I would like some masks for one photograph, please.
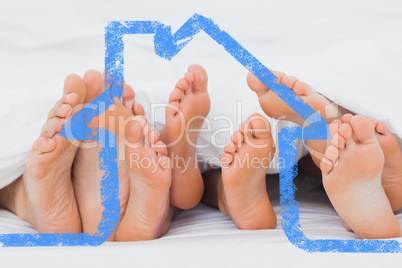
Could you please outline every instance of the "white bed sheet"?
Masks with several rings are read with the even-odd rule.
[[[27,152],[45,120],[44,116],[61,94],[62,82],[66,74],[73,72],[81,74],[90,67],[102,70],[104,65],[104,26],[110,20],[158,20],[171,25],[173,32],[195,13],[210,17],[268,67],[297,75],[322,92],[331,85],[328,95],[337,91],[338,76],[348,77],[349,83],[353,77],[343,70],[345,53],[335,58],[332,51],[345,52],[344,44],[358,42],[365,44],[380,43],[391,53],[400,53],[400,36],[402,36],[401,1],[263,1],[251,0],[246,2],[220,1],[73,1],[58,2],[41,0],[37,1],[4,1],[0,3],[0,112],[1,124],[0,151],[0,176],[9,172],[0,183],[0,188],[17,176]],[[167,235],[156,241],[132,243],[110,243],[94,248],[80,248],[0,249],[0,267],[20,267],[28,260],[32,265],[46,267],[80,265],[87,267],[109,267],[113,265],[153,266],[157,264],[167,266],[236,266],[285,267],[294,266],[331,267],[364,265],[368,266],[399,265],[402,259],[400,254],[308,254],[291,245],[278,224],[277,230],[257,231],[239,231],[229,219],[213,209],[200,205],[194,209],[180,214]],[[240,121],[246,119],[249,114],[258,111],[257,98],[247,87],[245,80],[246,71],[205,34],[201,33],[169,63],[154,55],[151,37],[125,37],[126,53],[126,81],[147,94],[138,94],[139,100],[165,98],[178,78],[184,73],[186,66],[192,63],[201,63],[209,73],[212,102],[211,114],[223,114],[233,118],[236,111],[235,97],[244,103]],[[343,230],[339,219],[321,194],[309,192],[301,206],[301,220],[303,229],[309,238],[353,238],[354,235]],[[8,212],[0,211],[0,232],[34,232],[31,227]],[[396,85],[393,100],[397,102],[400,95],[400,75],[389,80]],[[271,195],[279,221],[281,211],[275,198]],[[20,97],[19,106],[8,101],[16,96]],[[231,133],[227,133],[218,140],[225,142]],[[326,70],[327,78],[316,71]],[[333,95],[333,100],[341,100],[341,96]],[[16,165],[5,166],[6,160]],[[365,73],[362,78],[373,79]],[[396,119],[389,124],[399,125]],[[148,91],[154,87],[162,91]],[[227,98],[227,104],[220,103]],[[400,213],[397,218],[402,222]],[[359,50],[358,45],[352,48]]]
[[[342,266],[347,267],[377,267],[385,264],[390,267],[399,267],[402,256],[398,254],[315,254],[307,253],[292,246],[285,236],[281,226],[281,209],[279,205],[279,177],[271,174],[267,179],[270,197],[275,211],[278,216],[278,227],[274,230],[264,230],[252,231],[238,230],[234,223],[226,216],[215,209],[202,204],[188,211],[181,212],[174,220],[168,233],[161,238],[153,241],[120,243],[108,242],[99,247],[94,248],[88,247],[78,248],[0,249],[1,255],[0,262],[8,263],[6,267],[19,267],[26,261],[18,256],[29,256],[34,266],[49,267],[60,266],[59,260],[63,260],[63,267],[70,267],[75,264],[84,267],[123,267],[127,265],[146,267],[162,266],[167,267],[268,267],[338,267]],[[355,239],[356,235],[344,229],[338,216],[331,206],[322,188],[317,185],[317,179],[308,177],[302,171],[295,180],[298,190],[296,198],[300,203],[300,219],[302,230],[310,239]],[[0,214],[0,233],[22,232],[27,233],[37,233],[30,224],[21,220],[13,214],[3,210]],[[396,216],[402,225],[402,213],[398,212]]]

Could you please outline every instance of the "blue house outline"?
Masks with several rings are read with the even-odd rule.
[[[283,128],[279,134],[279,155],[285,164],[280,167],[280,204],[283,211],[282,228],[292,244],[308,252],[359,252],[382,253],[400,253],[402,249],[402,244],[395,240],[346,240],[308,239],[301,230],[299,218],[299,206],[294,197],[296,189],[293,180],[297,174],[297,165],[295,161],[297,154],[295,140],[309,140],[328,139],[328,124],[325,120],[283,83],[277,85],[277,77],[228,34],[220,29],[211,19],[196,14],[187,21],[172,35],[170,26],[154,21],[127,21],[123,22],[115,21],[108,23],[105,29],[105,91],[91,102],[91,109],[82,109],[63,125],[60,135],[71,140],[98,140],[99,135],[103,135],[105,144],[101,144],[103,150],[99,153],[100,169],[106,171],[101,181],[101,190],[102,204],[105,209],[97,231],[93,236],[87,233],[37,234],[6,234],[0,235],[0,242],[4,247],[38,246],[94,246],[102,244],[114,231],[117,226],[120,215],[119,191],[118,180],[116,140],[114,134],[104,129],[91,129],[86,127],[92,119],[107,110],[113,103],[113,99],[122,96],[124,76],[124,48],[123,35],[128,34],[154,34],[154,48],[157,55],[166,59],[170,60],[191,41],[194,36],[202,30],[248,70],[257,77],[306,121],[311,125],[306,127]]]

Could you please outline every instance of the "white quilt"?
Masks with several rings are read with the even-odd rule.
[[[356,112],[385,121],[397,135],[402,135],[401,108],[402,76],[401,43],[402,30],[402,1],[329,1],[309,0],[265,1],[251,0],[246,2],[224,1],[82,1],[19,0],[0,2],[0,188],[8,184],[22,172],[25,159],[32,143],[38,136],[48,111],[61,95],[64,76],[73,72],[82,75],[89,68],[102,70],[104,66],[104,28],[109,20],[157,20],[172,26],[172,31],[176,31],[195,12],[211,18],[265,65],[297,76],[331,99]],[[239,231],[227,217],[208,207],[201,205],[178,216],[167,235],[155,241],[128,243],[107,243],[98,248],[0,249],[0,267],[20,267],[26,262],[43,267],[81,265],[85,267],[116,267],[129,264],[135,266],[223,267],[227,266],[248,267],[289,267],[300,266],[319,267],[399,265],[402,259],[400,254],[308,254],[291,245],[280,226],[280,212],[277,184],[271,183],[270,191],[278,217],[277,230],[251,231]],[[212,104],[210,119],[218,115],[225,116],[233,121],[232,129],[215,137],[218,146],[204,152],[207,157],[217,157],[234,129],[253,112],[261,112],[255,94],[248,89],[246,83],[246,70],[205,34],[201,32],[170,62],[157,57],[153,50],[152,36],[125,36],[125,80],[137,89],[137,100],[145,105],[148,118],[151,114],[148,103],[165,102],[177,79],[182,76],[189,64],[198,63],[205,67],[209,75],[209,88]],[[300,210],[302,229],[309,238],[356,238],[353,234],[344,230],[339,219],[323,194],[306,186],[306,192],[300,196],[301,206]],[[35,232],[30,225],[21,221],[9,212],[0,211],[0,233]],[[157,110],[153,124],[157,130],[163,125],[163,112]],[[299,147],[299,156],[305,152]],[[200,136],[205,141],[210,136]],[[274,132],[278,123],[273,122]],[[396,216],[402,222],[401,213]],[[304,178],[309,183],[313,178]]]

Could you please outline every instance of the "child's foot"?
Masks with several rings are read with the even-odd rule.
[[[99,169],[99,153],[102,148],[97,141],[87,142],[83,141],[77,152],[73,167],[73,182],[82,221],[83,228],[83,232],[92,234],[96,233],[99,224],[101,220],[104,208],[101,203],[100,182],[105,171]],[[121,216],[124,215],[129,197],[129,188],[130,186],[128,170],[124,158],[125,145],[124,138],[124,129],[128,119],[134,114],[143,115],[144,113],[142,106],[135,103],[134,97],[134,92],[130,86],[124,84],[124,90],[123,99],[124,107],[119,101],[102,115],[96,118],[91,122],[90,126],[95,127],[103,127],[117,134],[118,142],[118,154],[119,190]],[[87,90],[87,96],[84,103],[89,103],[101,94],[104,88],[104,79],[101,73],[95,70],[91,70],[86,72],[83,79]],[[110,242],[115,240],[116,232],[109,238]]]
[[[221,156],[222,176],[222,182],[220,192],[222,196],[218,197],[220,210],[232,218],[233,220],[240,229],[272,229],[276,227],[277,220],[268,196],[266,188],[266,172],[275,153],[275,147],[270,130],[270,124],[264,117],[258,114],[253,114],[245,123],[241,124],[239,131],[232,135],[231,140],[225,148],[225,153]]]
[[[207,90],[207,75],[204,69],[198,65],[191,65],[184,77],[178,81],[169,98],[169,105],[166,109],[166,124],[161,133],[161,140],[167,145],[169,154],[173,162],[171,197],[172,205],[178,208],[187,209],[194,207],[201,199],[203,192],[203,183],[196,156],[196,147],[199,131],[210,109],[210,99]]]
[[[381,177],[382,181],[382,185],[389,200],[393,211],[399,210],[402,206],[402,152],[399,146],[398,140],[396,138],[388,129],[384,123],[380,122],[377,123],[374,119],[369,120],[372,122],[375,128],[375,135],[384,153],[385,161]]]
[[[332,103],[322,95],[316,92],[312,87],[292,76],[288,76],[283,73],[272,71],[278,78],[278,84],[283,83],[292,90],[326,120],[329,122],[336,119],[340,119],[340,114],[344,112],[344,109],[340,108],[334,103]],[[305,120],[301,117],[280,98],[267,87],[256,77],[250,72],[247,77],[247,82],[249,86],[258,96],[260,105],[263,110],[269,117],[277,119],[291,121],[302,126],[306,126]],[[311,155],[317,166],[320,166],[320,162],[324,154],[327,147],[327,141],[323,140],[309,140],[308,143]]]
[[[323,175],[323,184],[332,204],[339,215],[360,239],[382,239],[386,238],[397,237],[401,235],[401,231],[399,223],[394,215],[388,200],[381,184],[381,173],[384,163],[384,156],[380,147],[374,134],[374,128],[370,121],[362,116],[357,115],[350,118],[350,123],[337,121],[333,122],[330,127],[331,134],[333,135],[332,145],[328,147],[324,158],[321,163],[321,168]]]
[[[146,125],[146,118],[137,116],[127,125],[126,132],[126,136],[128,143],[126,147],[126,162],[129,170],[130,184],[130,195],[125,214],[117,230],[116,237],[118,241],[134,241],[155,239],[166,232],[171,220],[170,201],[171,171],[171,163],[166,146],[159,138],[158,134],[150,127]]]
[[[23,219],[28,221],[41,233],[77,233],[81,232],[81,222],[71,181],[71,168],[77,149],[77,142],[71,141],[57,134],[61,131],[62,124],[66,121],[66,117],[72,112],[73,107],[83,103],[86,94],[86,90],[82,79],[76,75],[70,75],[66,77],[64,84],[64,96],[54,107],[50,112],[48,116],[48,120],[42,129],[40,136],[34,143],[30,154],[26,162],[26,170],[16,186],[16,197],[15,212]]]

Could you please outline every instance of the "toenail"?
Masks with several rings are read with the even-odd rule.
[[[143,126],[145,126],[147,121],[145,117],[141,115],[137,116],[133,119],[138,122]]]
[[[72,100],[72,95],[73,97],[74,93],[69,93],[71,94],[67,94],[66,97],[66,101],[68,102]]]
[[[68,106],[67,104],[63,104],[61,107],[62,110],[66,110]]]

